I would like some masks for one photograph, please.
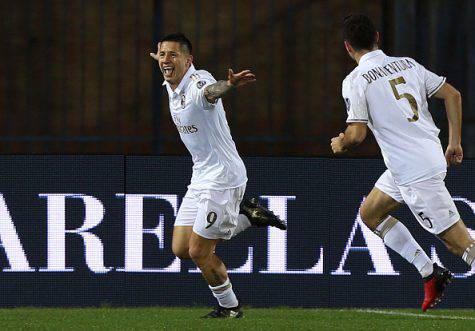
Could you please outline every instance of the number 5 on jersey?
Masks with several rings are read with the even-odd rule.
[[[417,103],[415,99],[411,94],[407,93],[399,94],[398,89],[397,91],[396,85],[403,84],[407,84],[403,76],[396,78],[389,81],[390,84],[394,95],[397,101],[403,98],[407,99],[412,110],[414,114],[412,118],[407,118],[409,122],[414,122],[418,120],[419,119],[418,108]]]

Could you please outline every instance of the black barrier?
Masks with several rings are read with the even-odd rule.
[[[212,305],[215,301],[196,267],[188,261],[180,261],[171,253],[171,239],[174,219],[191,177],[191,159],[182,157],[114,156],[0,156],[1,195],[0,200],[0,306],[173,305]],[[308,158],[246,158],[249,181],[246,196],[260,196],[262,202],[288,222],[288,231],[251,228],[219,247],[217,252],[226,263],[235,291],[245,304],[255,306],[359,307],[418,307],[422,299],[422,283],[416,270],[395,253],[386,249],[380,239],[363,226],[358,215],[359,205],[385,168],[381,160],[312,159]],[[447,292],[441,307],[474,307],[475,270],[470,271],[461,260],[451,255],[436,238],[422,230],[405,206],[395,216],[401,219],[432,258],[456,272],[456,279]],[[475,230],[475,188],[473,184],[475,161],[467,160],[461,167],[450,169],[445,181],[467,226]]]

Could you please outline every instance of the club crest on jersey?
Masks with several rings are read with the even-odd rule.
[[[181,105],[184,110],[185,107],[186,98],[185,94],[181,94]]]
[[[172,116],[172,117],[174,124],[178,126],[181,125],[181,121],[179,116],[175,115]]]
[[[197,85],[196,83],[198,89],[201,89],[206,83],[206,82],[202,80],[198,82],[197,81]]]
[[[346,107],[346,111],[349,112],[350,110],[350,104],[351,106],[350,101],[350,99],[348,98],[344,98],[345,103]]]

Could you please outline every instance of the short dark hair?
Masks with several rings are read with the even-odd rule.
[[[364,50],[370,50],[374,47],[377,42],[376,37],[377,32],[374,25],[368,16],[360,14],[353,14],[345,17],[343,21],[343,38],[357,51]]]
[[[181,47],[185,50],[190,54],[192,53],[192,45],[188,38],[186,38],[186,37],[183,33],[177,32],[178,33],[174,33],[167,35],[160,40],[160,42],[170,41],[179,43]]]

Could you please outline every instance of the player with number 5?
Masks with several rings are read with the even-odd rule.
[[[390,214],[402,204],[406,203],[421,226],[441,239],[452,253],[461,257],[469,266],[474,267],[475,253],[475,241],[470,236],[444,183],[447,166],[461,164],[463,157],[461,142],[461,94],[446,81],[445,77],[438,76],[409,57],[390,57],[378,49],[379,34],[370,19],[363,15],[349,15],[343,22],[344,44],[349,56],[359,64],[343,81],[342,92],[348,114],[346,131],[331,139],[331,148],[335,154],[342,154],[360,144],[365,139],[368,126],[379,144],[387,169],[381,176],[361,206],[360,214],[365,224],[384,240],[385,244],[415,266],[424,280],[425,297],[422,306],[423,311],[435,306],[441,299],[445,288],[452,278],[450,271],[432,262],[404,225]],[[427,99],[433,96],[444,100],[449,126],[449,142],[444,156],[437,128],[428,109]]]

